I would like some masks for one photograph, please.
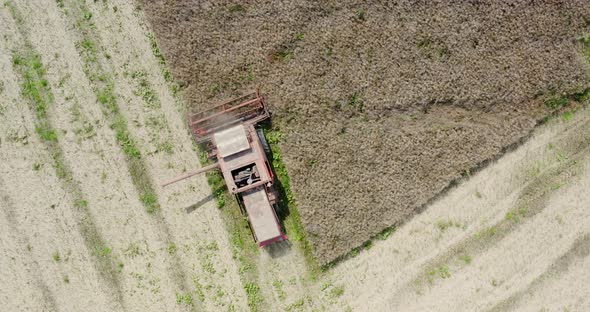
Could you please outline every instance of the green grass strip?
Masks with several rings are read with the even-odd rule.
[[[119,109],[117,96],[115,92],[115,83],[111,74],[104,69],[101,63],[111,57],[102,52],[98,41],[93,32],[95,28],[91,11],[87,8],[85,2],[78,0],[75,4],[70,6],[69,13],[77,17],[75,26],[80,35],[80,39],[75,45],[81,56],[84,64],[84,71],[90,81],[98,102],[103,106],[103,114],[109,122],[109,126],[115,132],[117,142],[124,154],[133,183],[138,192],[140,201],[150,215],[159,212],[160,206],[149,172],[137,143],[130,133],[126,119]]]
[[[227,190],[225,182],[220,172],[215,171],[206,173],[208,183],[211,189],[216,202],[217,206],[221,211],[222,218],[230,235],[230,240],[233,258],[239,263],[238,271],[242,284],[247,296],[247,303],[251,311],[259,311],[263,300],[260,294],[260,288],[257,281],[258,277],[257,267],[254,260],[258,258],[258,248],[254,242],[253,237],[246,218],[241,212],[236,201]],[[200,149],[199,156],[199,160],[203,166],[211,164],[207,157],[207,153]]]
[[[75,180],[73,173],[66,161],[60,145],[58,133],[52,125],[47,112],[54,103],[54,96],[45,75],[46,71],[41,58],[30,42],[20,13],[12,3],[7,1],[4,5],[10,12],[17,25],[19,33],[25,39],[21,46],[13,53],[12,62],[15,72],[21,77],[21,92],[34,113],[35,119],[35,131],[47,149],[57,176],[68,194],[72,196],[74,206],[81,213],[78,225],[85,245],[95,259],[100,276],[108,283],[115,292],[116,301],[122,303],[122,293],[119,278],[119,271],[116,265],[117,261],[109,252],[105,253],[109,248],[96,227],[88,207],[89,203],[85,198],[78,181]]]
[[[258,257],[258,249],[253,241],[248,222],[242,214],[235,200],[226,190],[225,182],[219,172],[210,172],[206,174],[207,182],[211,188],[217,206],[221,211],[221,216],[226,228],[230,235],[230,241],[232,248],[232,256],[238,263],[238,271],[242,285],[246,294],[248,307],[253,311],[259,311],[264,300],[260,293],[260,288],[258,284],[258,273],[255,261]],[[159,47],[155,36],[151,33],[147,31],[146,35],[151,47],[152,53],[160,65],[160,71],[181,113],[185,114],[188,110],[186,103],[182,98],[179,86],[175,81],[167,66],[166,60]],[[210,163],[205,153],[195,144],[195,150],[199,151],[199,159],[202,165]]]
[[[315,281],[321,270],[313,254],[312,246],[307,237],[295,199],[291,189],[290,178],[288,174],[287,169],[282,159],[281,153],[279,145],[283,137],[283,133],[277,128],[270,125],[270,123],[265,123],[263,126],[265,132],[265,136],[271,149],[272,155],[271,163],[279,183],[275,184],[277,190],[281,199],[279,202],[279,211],[277,212],[283,221],[288,236],[303,253],[310,276],[311,280]]]
[[[115,74],[111,73],[111,57],[105,50],[101,42],[94,23],[95,18],[84,0],[71,0],[58,3],[58,7],[62,9],[63,15],[73,21],[73,28],[78,38],[76,48],[82,60],[84,73],[88,77],[92,89],[96,96],[96,100],[101,105],[104,118],[109,122],[109,126],[115,133],[116,140],[124,155],[132,182],[139,195],[139,199],[148,214],[152,215],[157,220],[158,231],[162,233],[167,244],[173,244],[172,236],[167,223],[161,212],[161,208],[157,194],[149,173],[148,168],[138,144],[129,131],[128,123],[118,104],[119,99],[115,91],[116,87]],[[173,253],[170,256],[170,262],[168,268],[171,278],[177,285],[179,291],[183,294],[188,293],[190,287],[187,283],[187,279],[183,264],[177,254]],[[188,306],[189,310],[198,310],[198,303],[191,300]]]
[[[258,249],[253,241],[251,232],[246,219],[241,213],[235,200],[226,190],[226,186],[222,176],[219,172],[208,172],[206,176],[216,202],[217,207],[221,210],[221,215],[227,230],[230,234],[230,240],[233,258],[238,262],[238,267],[240,279],[247,296],[247,304],[251,311],[259,311],[263,302],[258,283],[258,276],[257,267],[255,261],[258,257]],[[149,41],[152,53],[157,60],[161,67],[161,72],[173,97],[182,113],[186,113],[187,107],[179,91],[179,86],[175,81],[166,64],[166,60],[159,47],[155,37],[151,32],[147,32],[146,36]],[[202,149],[195,144],[194,146],[197,151],[200,162],[203,166],[210,163]]]
[[[251,311],[259,311],[263,300],[260,294],[260,288],[257,281],[258,277],[257,267],[254,261],[258,256],[258,249],[253,242],[252,237],[247,221],[240,211],[235,199],[227,192],[224,180],[220,173],[216,172],[208,172],[206,176],[216,202],[217,207],[221,210],[221,215],[227,230],[230,234],[230,240],[233,258],[238,262],[240,279],[247,296],[247,303]],[[159,47],[155,37],[152,33],[148,32],[146,36],[149,41],[152,52],[160,65],[162,74],[174,99],[184,114],[187,110],[186,105],[179,92],[179,86],[174,80],[169,70],[166,65],[166,60]],[[199,153],[199,159],[202,165],[210,164],[206,154],[195,143],[194,147]]]

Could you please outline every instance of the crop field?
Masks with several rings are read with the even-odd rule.
[[[272,126],[282,134],[279,144],[302,220],[318,261],[326,265],[389,227],[400,224],[420,210],[451,183],[528,135],[539,120],[567,101],[566,95],[585,94],[588,86],[581,42],[577,40],[588,28],[588,3],[584,1],[542,2],[532,5],[525,1],[510,2],[460,3],[406,1],[360,5],[355,1],[251,1],[241,4],[219,1],[144,1],[145,9],[173,73],[185,87],[187,103],[194,111],[259,85],[274,113]]]
[[[403,3],[390,7],[375,4],[359,6],[346,2],[232,2],[85,0],[2,0],[0,10],[0,311],[21,311],[590,311],[590,213],[590,113],[587,88],[588,3],[577,1],[487,5]],[[161,182],[202,165],[199,149],[190,139],[184,114],[259,85],[273,111],[273,125],[266,125],[267,137],[273,148],[273,165],[282,183],[283,206],[280,213],[291,241],[258,250],[232,198],[223,190],[219,176],[209,173],[162,189]]]

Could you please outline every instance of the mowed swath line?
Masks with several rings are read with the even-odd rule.
[[[482,297],[489,292],[489,299],[496,295],[495,287],[504,288],[503,283],[507,275],[498,274],[487,278],[493,270],[502,271],[517,264],[521,260],[507,254],[506,257],[499,256],[500,252],[509,250],[507,246],[512,246],[518,237],[522,237],[523,227],[530,230],[524,230],[531,233],[531,223],[539,224],[535,226],[540,229],[545,221],[539,219],[546,219],[547,202],[551,196],[557,195],[558,191],[545,193],[543,189],[531,200],[535,201],[530,206],[518,205],[523,201],[517,200],[518,207],[524,207],[529,215],[521,217],[519,221],[509,220],[505,218],[472,237],[470,237],[465,245],[458,244],[438,258],[431,262],[425,270],[420,272],[416,278],[421,281],[420,288],[411,283],[405,285],[393,294],[394,302],[398,307],[407,306],[409,302],[413,302],[418,309],[428,309],[427,305],[418,304],[421,298],[429,298],[423,302],[439,302],[441,310],[451,310],[456,308],[469,306],[477,295]],[[458,289],[460,281],[472,281],[469,285],[476,284],[483,290],[477,294],[470,294],[474,297],[463,297],[473,289],[468,286],[460,294],[444,299],[437,296],[451,288]],[[526,237],[522,240],[542,246],[544,239]],[[555,177],[560,180],[567,179],[573,171],[563,171],[563,173]],[[554,182],[550,175],[542,175],[538,178],[543,178],[550,182]],[[469,264],[460,259],[463,254],[470,257]],[[525,277],[516,275],[510,278],[519,281]],[[535,254],[530,257],[540,257],[539,262],[543,261],[542,254]],[[572,177],[571,185],[576,185],[577,179]],[[581,153],[587,152],[589,149],[583,149]],[[554,173],[557,171],[551,170],[547,173]],[[505,285],[512,285],[512,280]],[[408,300],[415,297],[416,301]],[[424,280],[429,277],[432,281]],[[492,228],[496,230],[491,234]],[[445,270],[443,275],[441,267]],[[522,190],[527,191],[527,186]],[[579,162],[584,158],[578,158]]]
[[[533,176],[523,186],[513,207],[507,212],[505,217],[472,236],[462,240],[451,246],[447,250],[425,264],[423,269],[418,275],[415,280],[406,284],[397,291],[393,297],[402,298],[404,293],[419,290],[416,286],[426,286],[438,280],[444,284],[444,280],[439,280],[441,268],[448,270],[452,276],[454,270],[460,270],[466,264],[456,260],[462,256],[467,256],[472,259],[485,252],[517,230],[521,225],[546,209],[549,198],[559,192],[561,188],[578,181],[580,173],[583,169],[581,164],[590,150],[590,140],[582,134],[590,132],[590,122],[586,121],[578,124],[576,132],[572,132],[569,136],[555,143],[553,148],[556,154],[568,159],[558,160],[556,156]]]
[[[160,205],[149,174],[149,170],[145,163],[143,154],[136,140],[130,132],[127,125],[126,118],[120,110],[118,96],[114,79],[111,74],[112,70],[110,62],[101,52],[104,48],[99,35],[95,29],[91,11],[84,3],[71,3],[67,8],[75,13],[66,15],[75,17],[79,39],[77,46],[86,67],[86,74],[90,80],[99,102],[105,106],[105,117],[111,122],[111,126],[115,128],[117,138],[123,151],[127,156],[126,158],[133,182],[139,194],[140,200],[146,208],[148,213],[153,214],[157,221],[155,224],[167,244],[173,243],[168,227],[160,213]],[[180,290],[184,291],[188,288],[184,272],[178,258],[171,255],[173,263],[170,267],[171,273]]]
[[[537,152],[536,159],[542,154],[550,155],[551,162],[544,163],[542,169],[519,187],[519,196],[512,206],[490,226],[445,250],[439,256],[432,259],[426,269],[416,274],[417,279],[425,278],[432,269],[432,283],[422,281],[422,291],[410,283],[405,284],[391,296],[390,304],[400,307],[413,307],[413,309],[428,309],[435,305],[441,310],[465,309],[469,307],[479,309],[501,298],[504,290],[509,288],[518,289],[519,285],[535,277],[530,268],[523,265],[523,260],[537,271],[541,264],[551,260],[562,249],[557,240],[566,241],[576,235],[575,229],[582,227],[588,222],[586,218],[579,218],[568,227],[562,227],[562,231],[553,219],[557,209],[553,199],[571,196],[570,188],[580,190],[587,182],[587,170],[584,165],[588,163],[590,117],[587,110],[582,110],[571,123],[559,129],[566,130],[567,136],[557,135]],[[563,220],[572,219],[573,215],[563,209]],[[471,257],[468,263],[460,259],[463,254]],[[530,251],[520,247],[523,243],[532,246]],[[550,247],[547,240],[560,247]],[[455,295],[443,296],[445,292],[450,294],[456,291]],[[441,268],[445,268],[444,275],[440,274]],[[539,237],[540,232],[548,235]],[[586,201],[582,198],[578,204]],[[529,261],[537,256],[536,261]],[[473,292],[476,288],[482,291]]]
[[[540,284],[525,295],[511,311],[526,312],[537,312],[543,309],[550,311],[590,311],[590,297],[587,296],[588,292],[587,281],[590,280],[590,256],[583,258],[579,258],[564,272]]]
[[[96,98],[103,108],[102,112],[109,125],[115,132],[115,136],[121,150],[125,155],[125,161],[140,201],[151,216],[150,226],[156,227],[156,231],[152,231],[158,241],[165,246],[176,245],[167,224],[161,213],[160,203],[150,176],[150,168],[146,166],[143,148],[129,129],[127,120],[134,116],[125,116],[119,106],[121,102],[118,83],[114,74],[115,70],[111,60],[112,56],[107,54],[99,33],[94,24],[93,12],[83,2],[65,1],[65,7],[60,10],[64,19],[73,26],[70,30],[76,41],[76,48],[82,60],[85,74],[89,80]],[[187,280],[184,266],[175,253],[166,252],[166,247],[159,248],[166,259],[161,261],[167,266],[168,274],[176,286],[171,290],[179,295],[190,292],[191,288]],[[194,300],[187,308],[194,308],[199,305]],[[166,300],[171,302],[178,301],[176,297],[172,296]]]
[[[338,301],[348,303],[352,308],[364,306],[369,302],[375,307],[387,307],[387,301],[397,300],[393,295],[403,287],[416,296],[416,288],[413,283],[418,276],[423,276],[425,267],[435,262],[438,256],[444,255],[447,250],[499,220],[514,207],[523,184],[530,180],[527,171],[538,163],[548,163],[548,160],[555,160],[555,155],[546,152],[550,143],[564,141],[574,133],[582,132],[580,127],[588,120],[588,112],[579,112],[574,119],[567,123],[555,120],[539,128],[530,140],[514,151],[507,154],[454,189],[419,215],[402,226],[385,241],[375,241],[371,249],[363,251],[357,256],[338,265],[327,273],[325,279],[335,284],[345,285],[345,293]],[[437,227],[437,222],[442,221],[453,220],[465,225],[467,229],[451,228],[442,233]],[[316,294],[323,293],[318,287]],[[428,282],[423,288],[428,289]],[[475,262],[477,257],[472,257]]]
[[[512,233],[524,222],[543,211],[546,206],[546,202],[550,196],[555,194],[558,189],[553,187],[558,183],[563,186],[575,181],[575,177],[580,168],[577,166],[577,162],[581,160],[581,156],[590,151],[590,149],[579,145],[580,149],[573,156],[578,156],[571,159],[545,171],[527,185],[522,191],[514,206],[507,214],[509,216],[493,224],[487,228],[463,241],[459,242],[453,246],[446,252],[427,264],[424,269],[416,279],[425,285],[429,278],[437,278],[440,272],[436,273],[437,269],[444,267],[450,267],[451,275],[453,270],[460,270],[461,266],[453,267],[456,259],[462,255],[468,256],[472,259],[484,252]],[[407,288],[416,288],[411,283],[406,285]],[[435,272],[434,277],[429,276],[431,272]]]
[[[483,310],[527,288],[547,272],[558,273],[551,268],[556,264],[563,265],[563,257],[569,257],[570,249],[588,228],[590,220],[586,210],[590,198],[584,190],[590,185],[590,172],[587,166],[590,162],[590,157],[585,157],[582,161],[586,165],[581,178],[565,187],[559,192],[553,193],[544,209],[529,220],[521,221],[522,225],[511,234],[475,258],[471,264],[458,271],[452,272],[450,277],[435,284],[421,296],[404,296],[398,302],[398,306],[416,310],[427,310],[436,307],[439,311],[474,310]],[[565,292],[564,296],[570,301],[576,301],[575,295],[571,296]],[[565,288],[572,285],[561,285]]]
[[[47,284],[43,279],[40,266],[33,258],[33,254],[27,251],[27,246],[32,246],[28,236],[20,230],[18,221],[14,215],[17,210],[12,202],[10,197],[2,190],[5,186],[0,179],[0,248],[1,252],[0,261],[0,280],[5,281],[3,286],[4,290],[0,298],[4,308],[12,310],[34,310],[57,311],[57,305],[55,297]]]
[[[491,312],[515,311],[518,306],[526,306],[527,295],[533,294],[538,291],[544,286],[550,284],[558,279],[568,271],[573,270],[573,266],[577,264],[582,260],[590,255],[590,233],[584,233],[578,237],[565,253],[553,262],[547,270],[537,278],[530,283],[526,289],[517,292],[508,298],[503,300],[488,311]]]
[[[26,193],[19,187],[23,185],[23,173],[17,171],[19,166],[12,162],[17,158],[19,163],[27,162],[20,159],[34,154],[31,146],[27,143],[32,139],[26,134],[32,130],[32,123],[28,117],[28,108],[20,104],[20,90],[13,72],[8,50],[4,49],[8,44],[0,44],[0,70],[3,74],[0,78],[2,89],[0,93],[0,280],[4,281],[3,286],[4,290],[0,296],[0,301],[7,310],[38,310],[57,311],[57,304],[53,292],[44,279],[43,275],[44,271],[38,263],[33,252],[33,245],[26,230],[28,226],[23,227],[20,221],[23,214],[32,213],[43,214],[46,209],[39,212],[30,210],[37,206],[26,201],[34,197]],[[6,36],[0,40],[18,40],[19,38],[8,12],[0,10],[0,22],[4,27],[2,33]],[[35,248],[49,245],[43,236],[36,240],[33,236]],[[31,185],[36,189],[41,186],[28,179],[25,183]],[[50,201],[55,201],[57,193],[56,189]],[[24,112],[19,110],[24,107]]]
[[[273,265],[264,269],[273,279],[268,280],[259,275],[257,259],[260,254],[251,240],[251,235],[244,224],[238,208],[231,197],[222,194],[220,198],[224,203],[221,214],[215,211],[210,203],[205,205],[197,204],[198,209],[208,214],[208,218],[212,224],[206,228],[193,226],[202,218],[178,218],[178,213],[169,214],[176,220],[170,222],[180,224],[171,228],[182,227],[196,229],[195,234],[200,236],[205,232],[211,232],[221,246],[219,258],[222,262],[219,267],[229,267],[234,271],[239,266],[239,276],[226,274],[223,279],[230,275],[231,283],[220,281],[224,288],[232,289],[234,295],[243,305],[244,289],[247,295],[247,303],[251,310],[271,309],[274,274],[290,275],[289,277],[301,275],[305,270],[296,269],[293,259],[280,258],[287,270],[283,270]],[[195,162],[196,154],[190,150],[194,147],[188,139],[185,120],[179,120],[178,110],[184,114],[187,110],[177,93],[177,87],[164,65],[166,63],[155,39],[149,30],[143,30],[146,35],[141,35],[142,30],[137,30],[139,24],[143,29],[147,28],[141,20],[144,16],[140,10],[133,8],[133,16],[138,17],[139,23],[129,20],[119,20],[114,18],[118,14],[106,14],[105,18],[100,20],[110,30],[102,33],[113,33],[122,37],[111,45],[116,48],[127,40],[135,43],[129,54],[133,55],[128,63],[124,63],[123,66],[131,65],[136,58],[144,62],[144,68],[156,67],[160,65],[163,81],[159,84],[160,90],[159,94],[172,99],[163,101],[162,109],[172,128],[172,133],[181,147],[174,152],[175,161],[170,163],[177,165],[181,159],[185,169],[199,167],[199,163]],[[197,191],[209,189],[202,177],[195,177],[189,187],[198,187],[188,192],[184,186],[191,182],[186,181],[170,187],[161,193],[163,200],[171,206],[191,207],[196,200],[204,196]],[[166,169],[160,154],[148,155],[155,176],[171,176],[178,173]],[[122,4],[123,1],[115,1],[119,12],[130,11],[131,6]],[[153,57],[142,53],[141,45],[152,48]],[[130,111],[137,111],[138,104],[128,103]],[[219,276],[203,272],[207,279],[212,278],[219,280]],[[107,6],[96,5],[101,12],[108,12]],[[116,25],[127,30],[136,28],[136,31],[122,32]],[[223,188],[213,187],[215,194],[219,191],[224,192]],[[231,233],[231,247],[227,241],[228,237],[227,232]],[[165,90],[164,85],[170,90],[169,96]],[[268,282],[267,285],[258,286],[262,282]],[[240,284],[243,289],[235,288]],[[294,294],[299,297],[299,293]]]
[[[123,305],[119,279],[115,267],[115,262],[110,255],[100,253],[107,247],[101,234],[95,226],[94,219],[88,208],[88,204],[78,182],[73,176],[72,171],[64,156],[60,143],[59,135],[53,126],[49,117],[54,103],[54,97],[51,89],[45,77],[45,68],[40,56],[34,49],[22,16],[18,8],[12,2],[8,2],[4,5],[9,9],[22,39],[18,42],[14,42],[13,66],[21,81],[23,97],[34,117],[35,131],[47,150],[62,186],[71,197],[73,201],[72,205],[76,214],[78,225],[86,247],[90,253],[94,256],[94,260],[101,277],[110,287],[110,292],[115,306],[122,307]]]
[[[174,310],[177,305],[176,300],[177,286],[166,271],[169,266],[168,252],[158,253],[153,251],[164,250],[167,245],[159,236],[157,231],[149,230],[154,227],[155,220],[146,213],[129,175],[123,153],[116,140],[114,131],[109,128],[109,120],[105,121],[101,106],[83,69],[84,65],[74,45],[75,39],[68,31],[70,21],[64,21],[59,8],[52,2],[48,2],[46,6],[36,6],[30,3],[18,4],[27,11],[29,17],[45,14],[52,15],[51,19],[29,19],[28,23],[36,30],[32,35],[36,37],[35,44],[51,62],[49,82],[55,88],[56,110],[60,112],[51,117],[65,134],[69,144],[65,144],[66,154],[74,165],[74,174],[79,177],[81,186],[88,197],[89,207],[96,218],[96,223],[109,243],[104,252],[117,257],[116,269],[120,276],[125,305],[129,309],[150,307],[163,310]],[[84,126],[83,122],[77,120],[79,114],[94,125],[95,133],[89,138],[77,134],[79,128]]]
[[[80,234],[72,204],[73,200],[62,187],[51,164],[51,158],[35,134],[34,117],[21,94],[19,79],[14,75],[9,47],[22,39],[6,10],[0,10],[0,22],[4,25],[0,47],[0,82],[3,86],[0,98],[0,200],[1,219],[7,224],[0,226],[0,242],[2,254],[0,258],[0,279],[3,283],[2,307],[8,311],[48,311],[65,310],[79,311],[92,305],[106,310],[112,299],[101,290],[104,285]],[[64,259],[58,262],[52,259],[55,253],[61,254]]]
[[[179,112],[182,108],[170,92],[159,59],[155,58],[149,38],[141,24],[141,13],[128,3],[120,1],[108,5],[101,3],[88,5],[96,19],[95,24],[103,46],[110,55],[121,98],[127,99],[119,103],[123,114],[135,122],[129,124],[129,130],[137,139],[138,144],[146,151],[144,159],[153,177],[160,180],[176,175],[184,169],[195,168],[200,166],[189,135],[186,130],[186,122]],[[185,273],[194,280],[196,276],[204,286],[204,309],[222,309],[226,306],[233,306],[237,309],[245,308],[245,295],[240,282],[238,270],[230,249],[227,232],[219,213],[211,201],[199,206],[196,211],[189,213],[184,209],[210,195],[210,189],[201,176],[164,189],[157,186],[155,190],[162,206],[161,214],[178,249],[175,253],[185,265]],[[169,151],[160,151],[158,137],[154,137],[152,133],[159,133],[172,144],[173,149]],[[202,245],[216,244],[215,252],[208,252],[207,259],[203,259]],[[160,123],[154,124],[153,117],[158,117]],[[221,299],[217,294],[221,292],[225,294]],[[193,294],[193,302],[197,298]]]

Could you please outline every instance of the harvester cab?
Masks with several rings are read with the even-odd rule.
[[[207,149],[208,157],[217,162],[213,164],[183,175],[163,184],[165,186],[204,172],[212,170],[220,170],[229,191],[235,196],[242,213],[246,216],[255,241],[262,247],[287,238],[282,230],[276,213],[277,197],[274,185],[274,175],[268,160],[266,150],[267,145],[262,130],[254,128],[256,124],[271,117],[258,90],[239,97],[228,101],[207,110],[188,116],[189,127],[196,142]]]

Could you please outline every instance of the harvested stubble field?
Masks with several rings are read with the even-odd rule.
[[[164,190],[157,185],[162,179],[199,165],[181,113],[180,102],[167,78],[165,69],[152,49],[151,36],[140,11],[127,1],[47,1],[3,1],[0,11],[0,84],[1,88],[0,117],[0,216],[1,220],[0,305],[3,311],[152,311],[247,309],[246,293],[240,283],[237,264],[233,261],[229,238],[218,210],[213,202],[207,200],[211,191],[203,178]],[[185,209],[203,201],[197,211]]]
[[[430,177],[441,163],[474,166],[476,150],[494,155],[505,143],[527,134],[536,120],[548,113],[540,105],[549,89],[547,105],[557,107],[569,103],[559,92],[585,88],[579,43],[590,44],[590,38],[573,39],[583,29],[581,3],[569,2],[507,9],[499,26],[492,22],[502,6],[480,7],[482,21],[465,18],[466,26],[451,23],[462,19],[443,4],[422,5],[423,13],[411,12],[409,3],[385,10],[375,3],[365,7],[332,4],[287,3],[197,4],[115,0],[7,0],[0,4],[0,272],[0,311],[490,311],[589,310],[590,230],[590,116],[587,93],[570,95],[580,110],[560,109],[564,112],[535,129],[527,141],[458,184],[398,227],[381,233],[372,243],[321,273],[309,268],[300,249],[283,245],[257,251],[241,218],[229,200],[222,209],[224,198],[210,192],[214,177],[197,177],[162,190],[158,184],[180,172],[201,166],[184,122],[185,100],[195,109],[252,85],[261,85],[275,113],[269,139],[280,144],[306,226],[313,234],[312,210],[338,221],[333,230],[344,232],[349,213],[328,215],[329,200],[351,204],[340,209],[388,209],[363,204],[366,193],[348,179],[369,160],[389,166],[373,168],[356,178],[400,181],[378,175],[377,169],[397,174],[403,164],[390,167],[390,158],[421,164],[408,177]],[[479,22],[482,61],[451,43],[464,41],[465,34]],[[150,19],[185,90],[180,93],[146,21]],[[387,190],[374,186],[376,199],[396,213],[408,207],[388,204],[401,186],[394,184]],[[410,37],[419,30],[430,30],[432,38],[414,50]],[[336,171],[345,176],[331,189],[317,188],[336,175],[325,170],[347,164]],[[481,106],[482,98],[493,98],[494,86],[508,91],[498,103]],[[436,128],[443,151],[428,161]],[[325,262],[349,248],[341,245],[328,253],[315,249]],[[405,26],[410,33],[377,32],[378,17],[386,29]],[[439,26],[459,28],[447,37],[434,37]],[[371,234],[362,227],[349,245],[353,247]],[[407,143],[404,156],[392,141],[394,137]],[[506,31],[494,39],[507,45],[492,45],[491,38],[502,26]],[[158,24],[154,9],[159,8],[168,25]],[[455,10],[469,17],[469,7],[461,2]],[[392,53],[415,60],[395,63]],[[185,56],[168,44],[182,42]],[[230,30],[249,29],[250,38]],[[437,183],[444,186],[454,175],[448,174]],[[405,22],[398,25],[394,15],[401,12]],[[423,98],[417,96],[410,88],[423,88]],[[507,44],[515,39],[534,45]],[[383,218],[380,228],[396,221]],[[408,200],[423,195],[408,192]],[[378,102],[377,89],[387,101]],[[177,65],[185,62],[194,72]],[[449,47],[438,52],[442,41]],[[321,201],[314,198],[330,191]],[[315,223],[316,234],[324,229]],[[396,90],[393,82],[405,85]]]
[[[273,111],[273,127],[283,133],[279,145],[291,179],[292,189],[316,257],[321,264],[329,263],[378,234],[385,228],[404,222],[456,180],[527,136],[540,120],[567,101],[567,95],[583,94],[587,88],[587,69],[578,37],[588,30],[588,1],[486,1],[406,1],[360,4],[356,1],[174,1],[142,1],[147,14],[174,75],[183,83],[189,107],[195,110],[259,85]]]

